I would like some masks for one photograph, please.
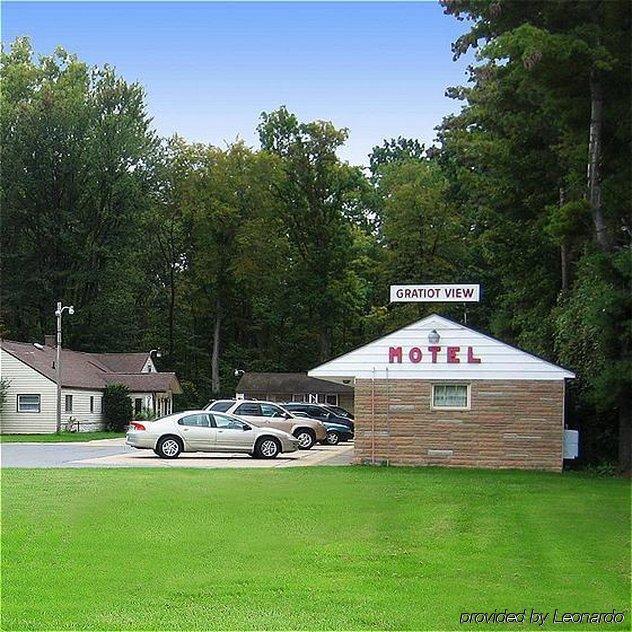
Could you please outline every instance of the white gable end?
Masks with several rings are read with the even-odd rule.
[[[432,315],[313,369],[308,372],[309,376],[341,382],[356,378],[451,380],[558,380],[576,377],[572,372],[462,325],[437,315]],[[428,337],[434,330],[439,336],[438,342],[431,342]]]

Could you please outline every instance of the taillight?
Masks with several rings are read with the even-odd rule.
[[[130,425],[130,429],[138,431],[142,431],[146,430],[145,426],[143,424],[136,422],[131,422]]]

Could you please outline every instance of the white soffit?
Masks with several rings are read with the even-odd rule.
[[[308,371],[308,376],[339,382],[347,382],[351,378],[365,379],[370,378],[445,380],[561,380],[575,377],[574,373],[505,343],[438,315],[432,315]],[[441,336],[439,342],[433,345],[427,338],[433,329]]]

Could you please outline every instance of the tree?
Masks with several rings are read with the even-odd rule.
[[[385,165],[396,162],[415,161],[420,161],[424,159],[425,155],[425,145],[416,139],[411,139],[400,136],[396,139],[394,138],[383,141],[382,145],[374,146],[369,158],[370,171],[373,177],[377,177],[380,170]]]
[[[20,38],[2,55],[0,111],[0,136],[3,148],[3,175],[0,193],[3,215],[0,243],[4,277],[1,292],[3,320],[11,335],[21,339],[44,336],[53,324],[52,306],[60,299],[82,306],[68,331],[68,343],[94,350],[129,347],[138,336],[137,299],[146,281],[137,256],[145,245],[139,230],[139,216],[147,201],[146,158],[155,141],[145,107],[143,89],[137,84],[128,84],[110,67],[90,67],[59,47],[54,54],[36,59],[28,39]],[[88,326],[97,316],[101,327]]]
[[[0,378],[0,415],[3,411],[6,403],[8,391],[10,384],[10,380],[4,378]]]
[[[629,259],[630,233],[629,217],[630,181],[629,148],[630,4],[622,2],[504,2],[483,3],[472,0],[445,0],[446,13],[473,21],[472,29],[454,44],[455,56],[478,46],[477,63],[471,70],[472,86],[451,90],[452,95],[467,102],[461,113],[445,120],[441,131],[443,164],[449,169],[453,199],[464,209],[474,209],[472,227],[484,272],[493,264],[487,296],[494,299],[495,315],[489,314],[491,328],[553,358],[574,359],[580,374],[578,411],[592,405],[605,427],[611,427],[615,413],[619,415],[620,446],[629,445],[632,431],[626,402],[632,377],[628,369],[631,331],[626,325],[624,296],[629,292],[629,267],[622,262]],[[599,351],[613,371],[597,369],[578,349]],[[629,450],[620,449],[619,461],[623,470],[631,470]],[[593,335],[597,326],[605,327],[598,337]]]
[[[124,431],[132,420],[133,416],[133,410],[132,401],[129,395],[129,390],[123,384],[110,384],[105,388],[102,400],[103,414],[107,429],[113,431],[119,432]]]
[[[347,129],[335,129],[332,123],[324,121],[302,123],[284,107],[270,113],[263,113],[258,128],[262,149],[281,157],[284,177],[276,189],[282,201],[281,214],[297,258],[294,267],[293,282],[300,292],[304,311],[303,318],[313,324],[318,341],[318,357],[322,360],[331,357],[334,331],[347,310],[345,297],[351,289],[352,280],[349,274],[349,265],[353,223],[365,221],[363,195],[368,189],[360,170],[341,162],[335,153],[347,140]]]

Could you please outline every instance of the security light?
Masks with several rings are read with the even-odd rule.
[[[428,337],[428,341],[432,344],[434,345],[440,342],[440,336],[438,332],[434,329],[429,333]]]

